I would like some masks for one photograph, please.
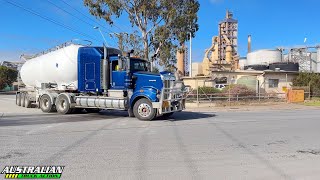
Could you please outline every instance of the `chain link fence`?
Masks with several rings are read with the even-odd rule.
[[[286,92],[257,93],[252,93],[248,94],[238,93],[222,92],[207,92],[206,89],[209,88],[205,86],[203,87],[194,88],[194,89],[189,86],[187,89],[188,89],[187,98],[187,102],[192,103],[213,103],[234,102],[286,102],[287,100],[287,96]],[[289,89],[300,90],[304,90],[306,100],[316,99],[320,99],[320,94],[314,94],[310,92],[310,87],[306,86],[307,87],[292,87]]]

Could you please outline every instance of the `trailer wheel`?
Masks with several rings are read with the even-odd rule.
[[[21,106],[21,93],[18,93],[17,96],[17,105],[20,106]]]
[[[21,93],[21,106],[24,107],[25,107],[25,102],[26,94],[25,93]]]
[[[16,105],[18,105],[18,99],[19,93],[17,91],[16,96]]]
[[[143,99],[139,99],[134,105],[133,112],[136,118],[138,118],[140,120],[147,121],[151,121],[156,115],[156,108],[155,110],[152,106],[152,103],[147,99],[145,98],[141,98]]]
[[[68,97],[66,95],[62,94],[63,95],[59,95],[56,101],[56,104],[57,112],[61,114],[70,114],[73,110],[74,109],[70,107],[70,105]]]
[[[46,94],[45,94],[41,96],[40,101],[40,107],[43,112],[48,112],[46,113],[53,112],[55,111],[55,107],[51,100],[50,96]]]
[[[31,108],[31,102],[29,98],[29,96],[27,93],[25,96],[25,107],[27,108]]]

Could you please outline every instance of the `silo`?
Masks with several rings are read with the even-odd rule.
[[[282,58],[282,54],[281,51],[277,49],[273,50],[267,49],[263,49],[265,50],[260,50],[249,53],[248,52],[247,59],[247,65],[268,65],[272,63],[281,62]]]
[[[244,66],[245,67],[247,62],[247,58],[245,57],[241,57],[239,60],[239,66],[240,70],[244,70]]]
[[[311,55],[311,66],[312,72],[317,72],[317,71],[318,67],[317,69],[318,64],[317,59],[317,52],[312,52]]]
[[[185,74],[185,66],[184,59],[185,55],[184,54],[184,50],[177,50],[177,55],[176,53],[177,59],[177,69],[179,73],[179,70],[184,77]]]

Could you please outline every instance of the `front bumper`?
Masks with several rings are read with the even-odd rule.
[[[159,100],[159,102],[154,102],[152,103],[153,107],[154,108],[158,109],[158,114],[160,115],[169,113],[173,112],[177,112],[181,111],[185,109],[186,93],[186,91],[184,91],[184,87],[182,82],[179,82],[175,81],[173,86],[166,88],[164,88],[162,89],[161,94]]]

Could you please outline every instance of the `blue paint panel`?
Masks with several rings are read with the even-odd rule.
[[[101,60],[103,57],[103,53],[98,49],[100,48],[92,47],[81,47],[80,49],[79,47],[78,58],[78,90],[81,92],[97,92],[95,91],[101,92],[101,81],[100,77],[101,71]]]
[[[85,66],[85,79],[88,80],[94,80],[95,74],[93,73],[91,73],[95,71],[95,63],[86,63]]]
[[[126,71],[112,71],[112,82],[111,89],[125,89],[125,81]]]
[[[134,85],[134,91],[139,91],[141,88],[146,87],[153,87],[161,91],[163,86],[163,83],[159,74],[154,74],[141,72],[137,72],[132,74],[135,76]]]
[[[140,89],[144,91],[142,93],[139,89],[139,91],[135,91],[131,97],[130,101],[130,105],[133,106],[133,103],[136,98],[140,97],[144,97],[148,99],[152,102],[158,102],[157,93],[156,89],[152,88],[142,88]]]

